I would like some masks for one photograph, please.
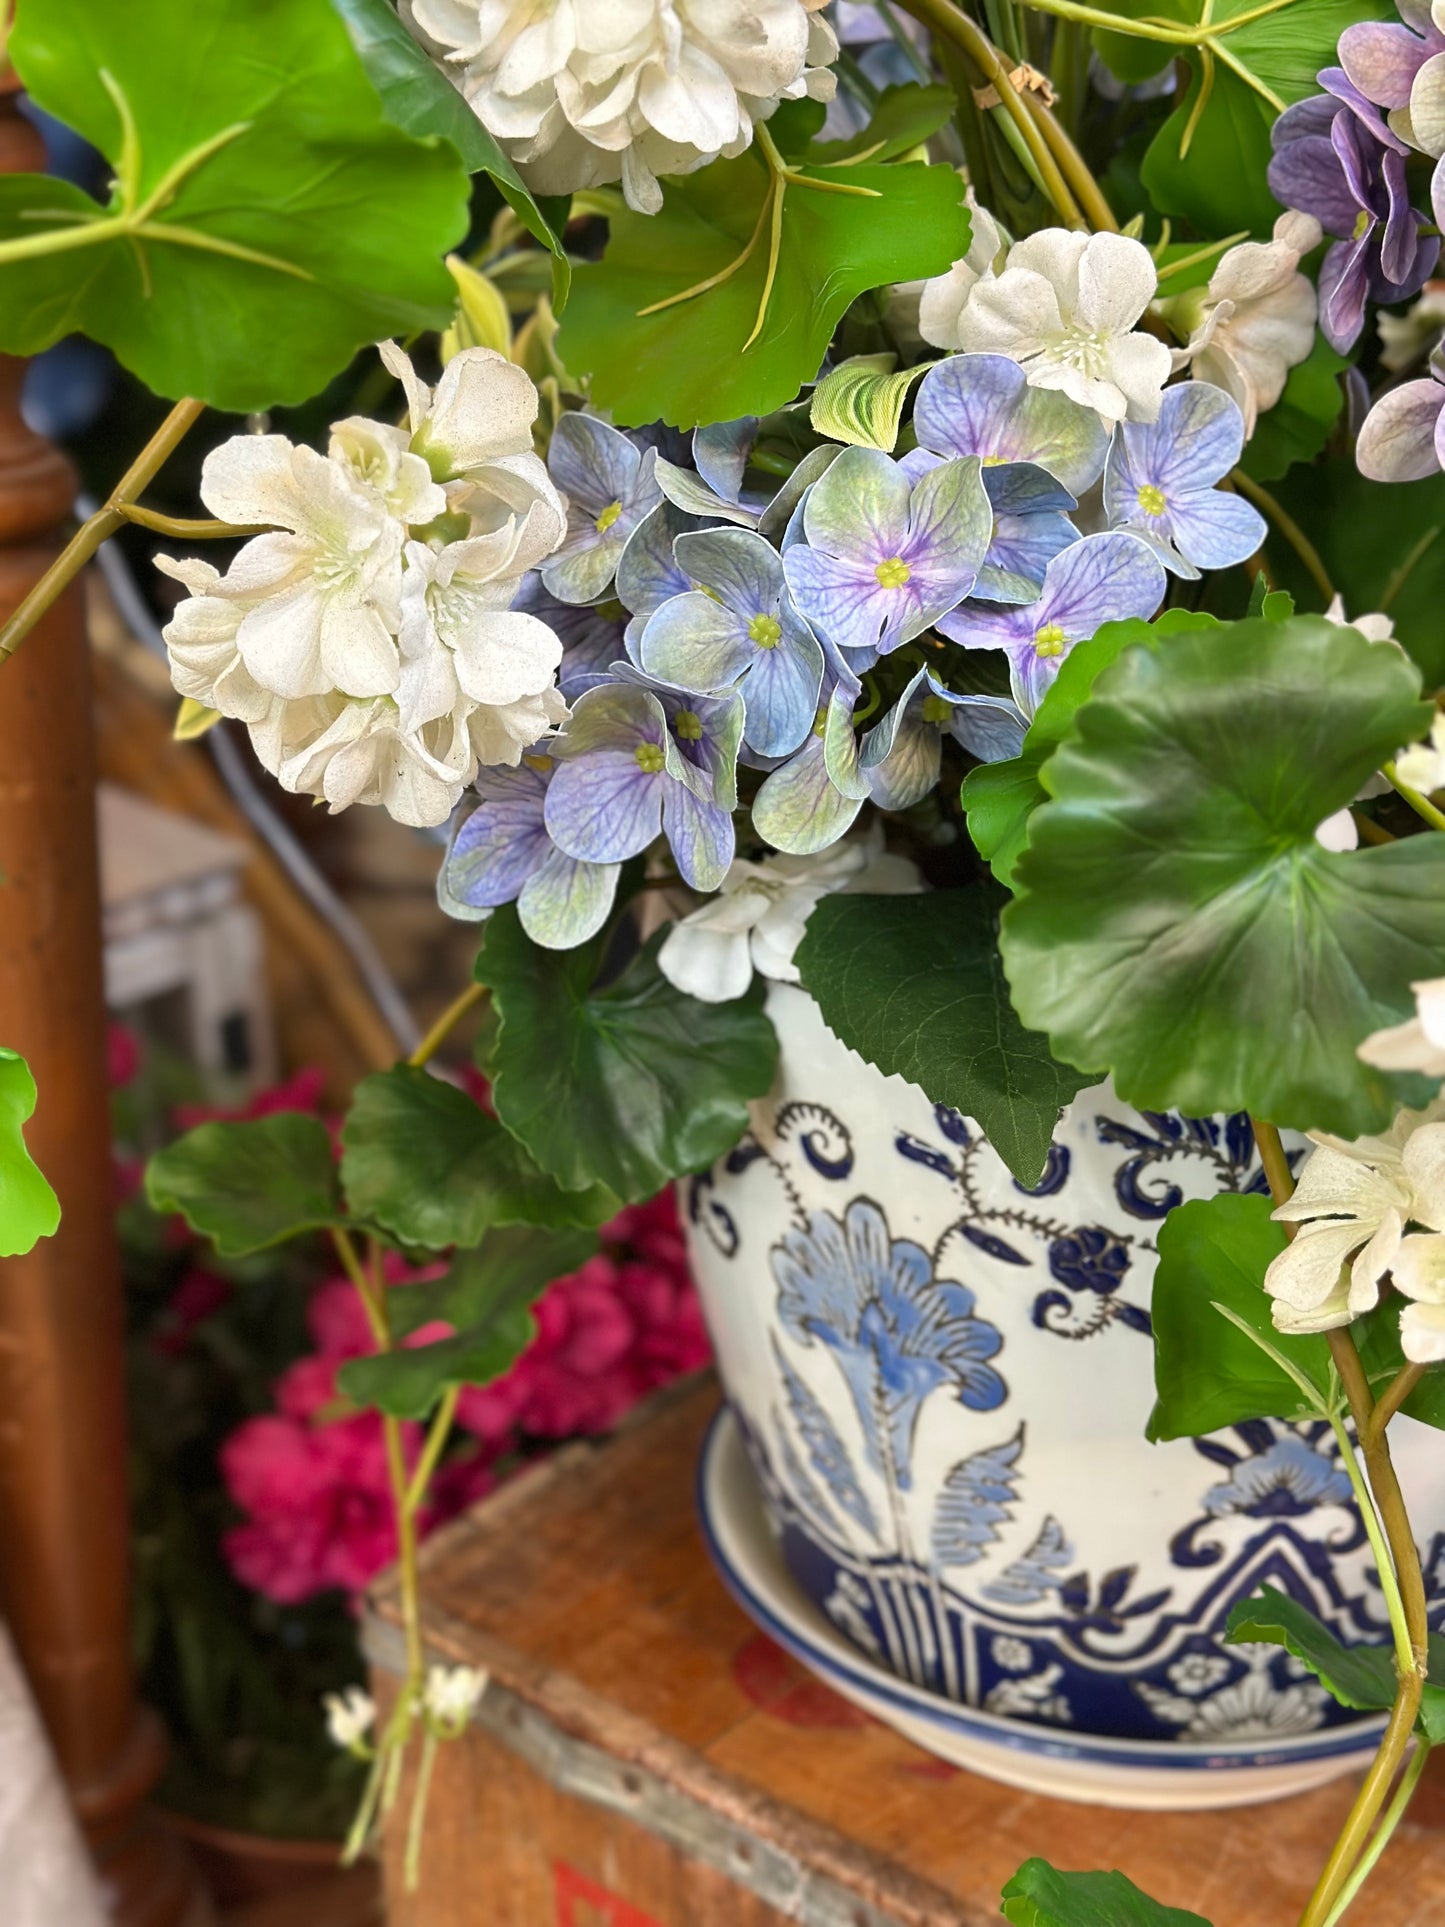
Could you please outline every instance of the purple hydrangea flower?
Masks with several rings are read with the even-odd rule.
[[[572,412],[563,415],[554,429],[548,455],[549,473],[568,501],[568,528],[560,548],[540,565],[545,587],[560,601],[576,604],[599,602],[610,586],[629,535],[660,498],[654,474],[655,449],[641,450],[618,429],[589,415]]]
[[[781,556],[753,530],[729,528],[680,535],[674,544],[677,564],[695,587],[665,602],[649,617],[636,652],[643,671],[680,687],[707,692],[740,685],[746,706],[744,741],[761,756],[774,757],[793,751],[810,731],[817,711],[823,667],[822,650],[794,607],[786,587]]]
[[[1016,464],[1032,464],[1047,471],[1072,496],[1082,495],[1101,475],[1109,438],[1095,410],[1082,407],[1063,392],[1030,386],[1024,368],[1008,357],[985,352],[949,356],[928,370],[918,391],[912,420],[919,447],[946,458],[980,457],[984,465],[986,485],[992,474]]]
[[[759,472],[750,466],[760,423],[758,418],[746,417],[735,421],[702,426],[693,432],[692,451],[696,471],[660,459],[655,476],[664,496],[683,512],[708,522],[724,521],[757,530],[774,540],[787,522],[806,488],[822,474],[841,451],[832,443],[808,451],[781,485],[773,477],[758,481]]]
[[[523,930],[537,944],[552,949],[572,948],[598,932],[610,912],[620,871],[618,862],[600,864],[576,860],[557,849],[545,826],[545,796],[556,765],[543,755],[528,755],[516,768],[484,768],[475,785],[479,803],[459,824],[438,877],[440,907],[453,916],[477,921],[504,903],[516,902]]]
[[[1445,354],[1439,346],[1430,358],[1429,377],[1405,382],[1381,396],[1364,420],[1356,445],[1356,460],[1362,474],[1375,481],[1400,482],[1422,479],[1445,468],[1445,364]]]
[[[944,462],[913,484],[897,462],[879,451],[848,446],[808,491],[803,507],[804,541],[785,551],[784,565],[789,588],[802,612],[819,632],[841,649],[886,653],[923,631],[972,592],[992,534],[992,515],[977,459]]]
[[[1347,27],[1338,40],[1338,53],[1344,73],[1363,97],[1386,110],[1398,110],[1409,106],[1414,79],[1428,60],[1445,52],[1445,34],[1436,26],[1427,0],[1396,0],[1401,22],[1363,21]]]
[[[916,673],[892,709],[864,738],[860,756],[872,800],[885,810],[904,810],[922,799],[936,785],[941,771],[943,735],[949,734],[981,762],[1001,761],[1019,755],[1028,724],[1015,702],[1006,697],[949,691],[925,666]]]
[[[1153,616],[1164,596],[1167,580],[1162,564],[1142,538],[1122,530],[1087,536],[1051,561],[1039,599],[1025,607],[969,603],[937,624],[941,632],[965,647],[1002,649],[1009,658],[1015,700],[1023,714],[1031,719],[1069,650],[1110,621]]]
[[[608,601],[593,605],[561,603],[547,592],[538,573],[530,572],[525,578],[512,606],[539,617],[557,636],[563,646],[563,657],[557,673],[559,690],[570,704],[588,689],[611,679],[611,665],[625,655],[624,636],[627,612],[618,601]]]
[[[593,863],[619,862],[644,851],[660,832],[667,838],[682,877],[694,890],[716,890],[735,852],[732,809],[736,802],[736,762],[743,724],[743,700],[735,693],[706,696],[660,686],[623,668],[618,681],[592,690],[581,698],[551,749],[559,764],[545,799],[545,824],[555,844],[568,855]]]
[[[1293,105],[1273,124],[1272,139],[1275,149],[1268,171],[1269,188],[1281,205],[1312,214],[1336,240],[1326,254],[1319,276],[1320,325],[1330,344],[1343,353],[1361,333],[1367,300],[1388,303],[1410,298],[1424,285],[1439,255],[1439,238],[1420,234],[1424,217],[1409,205],[1405,171],[1406,147],[1388,126],[1380,110],[1355,89],[1341,69],[1325,69],[1319,78],[1329,91]]]
[[[824,670],[819,706],[811,730],[797,750],[767,776],[754,799],[751,812],[754,831],[773,847],[796,856],[813,854],[833,844],[851,827],[868,795],[868,783],[860,765],[859,747],[852,716],[861,691],[861,683],[835,647],[823,640]]]
[[[1236,466],[1244,444],[1244,421],[1238,405],[1222,388],[1191,380],[1165,390],[1155,423],[1122,423],[1117,426],[1105,469],[1103,502],[1111,527],[1126,526],[1144,535],[1169,570],[1185,578],[1197,579],[1202,571],[1239,564],[1258,549],[1267,532],[1263,517],[1242,497],[1213,487]]]

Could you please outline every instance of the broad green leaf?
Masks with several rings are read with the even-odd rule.
[[[662,212],[650,217],[621,209],[611,218],[608,248],[601,263],[580,265],[556,347],[565,366],[579,377],[591,376],[591,401],[626,426],[660,420],[682,428],[777,410],[816,375],[839,318],[858,294],[890,282],[940,275],[968,249],[969,219],[959,178],[951,168],[906,162],[805,168],[821,185],[790,183],[778,190],[757,146],[667,185]],[[781,219],[775,223],[775,190],[783,193]],[[835,189],[865,189],[864,197]]]
[[[453,1326],[453,1336],[422,1345],[399,1344],[392,1351],[351,1360],[338,1373],[338,1383],[348,1397],[402,1418],[423,1418],[450,1384],[484,1384],[506,1373],[536,1335],[530,1307],[551,1282],[578,1269],[596,1249],[596,1234],[579,1230],[548,1231],[522,1228],[489,1232],[480,1247],[458,1253],[445,1277],[432,1282],[393,1288],[387,1298],[395,1338],[401,1340],[436,1320]]]
[[[1150,1898],[1120,1872],[1061,1872],[1039,1857],[1025,1862],[1002,1890],[1002,1913],[1016,1927],[1210,1927],[1209,1923],[1195,1913],[1166,1906]]]
[[[845,139],[824,142],[815,140],[806,150],[806,159],[813,165],[829,165],[849,159],[857,160],[888,161],[909,151],[945,125],[957,110],[957,101],[951,87],[910,83],[886,89],[879,97],[866,128]]]
[[[618,1201],[601,1186],[564,1193],[532,1160],[515,1138],[463,1091],[421,1069],[400,1065],[365,1078],[357,1087],[342,1132],[341,1177],[351,1211],[386,1228],[403,1244],[433,1248],[475,1245],[492,1224],[598,1225],[618,1210]]]
[[[1266,1584],[1259,1594],[1236,1604],[1230,1612],[1225,1637],[1227,1643],[1265,1643],[1280,1646],[1304,1664],[1338,1703],[1352,1709],[1369,1712],[1387,1711],[1394,1702],[1397,1683],[1393,1651],[1389,1645],[1345,1646],[1324,1623],[1296,1599]],[[1418,1727],[1428,1744],[1437,1745],[1445,1735],[1445,1686],[1428,1679],[1423,1690]],[[1445,1637],[1430,1634],[1427,1667],[1436,1680],[1445,1677]]]
[[[1319,334],[1309,357],[1290,371],[1279,403],[1258,419],[1255,431],[1244,450],[1240,466],[1259,482],[1272,482],[1282,477],[1298,462],[1312,460],[1323,448],[1343,407],[1343,389],[1338,376],[1350,365],[1347,359],[1337,354]]]
[[[1079,706],[1086,700],[1097,677],[1129,647],[1153,643],[1158,637],[1218,626],[1214,618],[1201,612],[1169,610],[1154,623],[1137,620],[1110,623],[1070,651],[1030,726],[1018,757],[971,770],[963,785],[962,798],[971,837],[1000,883],[1012,888],[1014,863],[1028,841],[1028,821],[1033,809],[1047,799],[1038,773],[1069,730]]]
[[[28,176],[0,178],[0,347],[28,355],[75,331],[94,336],[161,396],[195,396],[227,410],[247,411],[306,400],[370,341],[446,323],[454,292],[441,258],[467,231],[467,177],[455,149],[439,141],[420,142],[390,124],[330,0],[210,0],[203,15],[180,20],[170,0],[22,0],[8,50],[34,101],[100,149],[115,169],[115,185],[106,207],[65,183]]]
[[[1185,95],[1153,140],[1141,164],[1141,182],[1158,212],[1216,239],[1242,231],[1266,239],[1281,211],[1266,182],[1271,153],[1270,128],[1276,116],[1273,108],[1232,71],[1216,61],[1208,101],[1202,114],[1197,112],[1202,82],[1201,62],[1191,55],[1192,81]],[[1191,119],[1194,124],[1187,152],[1183,151]]]
[[[1396,636],[1419,665],[1429,688],[1445,683],[1445,624],[1439,615],[1445,604],[1445,474],[1406,484],[1379,484],[1361,476],[1350,453],[1327,461],[1294,469],[1271,487],[1283,506],[1301,522],[1320,552],[1350,617],[1383,610],[1394,622]],[[1271,572],[1307,609],[1320,607],[1321,594],[1289,543],[1272,530],[1266,544]]]
[[[672,987],[656,965],[660,933],[617,980],[600,989],[592,982],[602,961],[602,938],[569,951],[544,950],[528,941],[510,906],[490,918],[475,974],[492,988],[499,1024],[488,1062],[498,1118],[565,1190],[580,1191],[602,1184],[624,1203],[650,1197],[676,1176],[704,1168],[732,1147],[747,1126],[747,1101],[768,1091],[777,1062],[777,1040],[764,1011],[760,979],[739,1000],[704,1004]]]
[[[1287,1336],[1275,1330],[1263,1279],[1267,1265],[1286,1247],[1284,1228],[1273,1221],[1267,1196],[1224,1193],[1207,1200],[1192,1200],[1171,1210],[1158,1235],[1159,1259],[1151,1299],[1157,1398],[1147,1433],[1154,1440],[1199,1436],[1254,1418],[1312,1415],[1330,1398],[1331,1370],[1328,1342],[1322,1335]],[[1269,1352],[1285,1359],[1319,1395],[1313,1400]]]
[[[1051,800],[1035,812],[1013,876],[1018,895],[1002,916],[1002,950],[1016,1008],[1026,1026],[1046,1032],[1057,1055],[1085,1070],[1112,1072],[1121,1098],[1147,1109],[1177,1108],[1192,1116],[1245,1110],[1281,1125],[1355,1136],[1386,1127],[1399,1101],[1428,1102],[1426,1080],[1385,1075],[1355,1056],[1363,1037],[1413,1013],[1412,982],[1437,973],[1445,950],[1445,839],[1430,834],[1342,854],[1324,850],[1314,833],[1400,745],[1422,734],[1432,710],[1419,701],[1419,673],[1397,649],[1312,616],[1253,621],[1172,638],[1167,650],[1131,649],[1103,674],[1043,773]]]
[[[896,357],[892,352],[851,357],[824,375],[813,390],[810,411],[811,424],[819,433],[839,442],[892,452],[896,444],[909,387],[927,371],[928,363],[896,371]]]
[[[35,1082],[24,1059],[12,1050],[0,1046],[0,1257],[18,1256],[30,1251],[39,1239],[52,1235],[60,1222],[60,1206],[53,1190],[31,1157],[25,1143],[23,1127],[35,1111],[37,1094]]]
[[[152,1156],[146,1171],[146,1193],[156,1211],[181,1213],[193,1230],[211,1239],[222,1256],[241,1256],[267,1248],[312,1231],[345,1224],[330,1139],[324,1125],[313,1116],[284,1111],[255,1121],[204,1123]]]
[[[353,44],[379,96],[388,121],[415,137],[440,136],[457,149],[470,172],[487,172],[524,225],[554,257],[553,301],[558,313],[565,304],[571,269],[563,244],[512,163],[460,92],[404,25],[390,0],[331,0],[345,21]]]
[[[1000,893],[984,887],[911,896],[842,895],[826,898],[812,911],[797,960],[804,985],[817,1001],[827,1026],[847,1045],[885,1072],[909,1079],[934,1100],[975,1119],[1019,1183],[1032,1186],[1042,1174],[1060,1111],[1086,1080],[1050,1057],[1045,1038],[1022,1028],[1011,1006],[995,939]]]

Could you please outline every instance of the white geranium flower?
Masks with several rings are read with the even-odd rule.
[[[1244,416],[1246,438],[1253,435],[1258,415],[1278,403],[1290,369],[1305,360],[1314,346],[1318,310],[1315,287],[1298,264],[1321,240],[1320,224],[1311,216],[1293,210],[1279,216],[1269,243],[1248,242],[1228,250],[1221,258],[1205,290],[1195,289],[1156,304],[1189,340],[1173,357],[1175,369],[1190,365],[1193,376],[1222,388],[1234,398]]]
[[[487,1671],[462,1665],[448,1666],[437,1664],[429,1668],[422,1695],[422,1707],[435,1720],[449,1727],[460,1727],[468,1720],[483,1696],[489,1682]]]
[[[965,256],[944,275],[922,282],[917,319],[918,331],[926,343],[951,351],[960,348],[959,321],[970,294],[981,279],[994,276],[1010,243],[989,212],[978,205],[970,188],[965,197],[970,211],[971,223],[970,245]]]
[[[1336,626],[1351,626],[1371,642],[1394,641],[1393,621],[1387,614],[1376,612],[1368,613],[1352,618],[1346,615],[1341,595],[1336,593],[1323,613],[1325,620]],[[1379,794],[1390,786],[1381,779],[1378,783],[1372,778],[1362,794]]]
[[[1431,1364],[1445,1360],[1445,1236],[1418,1234],[1406,1237],[1393,1267],[1393,1283],[1411,1302],[1400,1313],[1401,1348],[1406,1358],[1418,1364]]]
[[[1160,339],[1134,329],[1156,291],[1157,277],[1152,257],[1141,242],[1113,233],[1084,234],[1047,228],[1011,246],[1002,273],[978,279],[969,291],[956,324],[956,346],[963,351],[1000,353],[1022,364],[1031,386],[1059,390],[1110,420],[1154,421],[1172,366],[1170,351]]]
[[[662,206],[657,174],[687,174],[720,155],[738,155],[751,143],[754,122],[768,117],[781,99],[832,99],[836,83],[826,67],[837,56],[837,40],[821,13],[822,0],[607,0],[404,0],[403,16],[420,39],[442,57],[443,67],[537,193],[558,194],[620,180],[629,206],[650,214]]]
[[[1401,782],[1425,796],[1445,788],[1445,712],[1438,712],[1433,721],[1428,741],[1408,747],[1395,760],[1395,772]]]
[[[337,1746],[350,1750],[358,1747],[365,1741],[373,1726],[377,1709],[372,1696],[359,1686],[353,1684],[341,1694],[328,1694],[322,1699],[328,1735]]]
[[[922,882],[913,863],[884,852],[881,825],[871,835],[844,841],[817,855],[779,855],[757,862],[735,858],[716,894],[671,927],[658,955],[659,968],[677,988],[706,1002],[726,1002],[745,994],[755,969],[773,980],[795,984],[801,980],[793,959],[813,908],[824,896],[837,893],[905,894],[919,891]]]
[[[1311,1134],[1315,1145],[1292,1197],[1272,1213],[1276,1221],[1300,1226],[1292,1242],[1268,1267],[1264,1283],[1274,1301],[1274,1325],[1284,1331],[1318,1331],[1346,1323],[1378,1304],[1381,1280],[1395,1262],[1409,1222],[1445,1231],[1445,1103],[1438,1102],[1425,1112],[1402,1110],[1388,1134],[1347,1142],[1321,1134]],[[1348,1263],[1348,1282],[1340,1275]]]
[[[1417,1072],[1430,1077],[1445,1077],[1445,977],[1412,983],[1417,1005],[1417,1016],[1403,1023],[1374,1032],[1358,1047],[1358,1055],[1366,1062],[1391,1072]]]

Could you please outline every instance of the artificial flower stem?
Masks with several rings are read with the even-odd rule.
[[[1278,1129],[1271,1123],[1251,1117],[1250,1121],[1273,1203],[1277,1208],[1287,1202],[1295,1189],[1294,1180]]]
[[[1046,196],[1069,227],[1082,228],[1087,226],[1055,159],[1009,76],[1010,68],[980,27],[950,0],[903,0],[907,10],[935,33],[954,43],[976,64],[999,95],[999,101],[1031,155]]]
[[[1374,1401],[1352,1332],[1344,1327],[1327,1332],[1332,1358],[1349,1402],[1356,1434],[1364,1453],[1366,1469],[1393,1558],[1400,1586],[1414,1666],[1422,1679],[1428,1638],[1427,1602],[1418,1554],[1384,1428],[1374,1426]]]
[[[398,1560],[407,1660],[407,1692],[419,1691],[424,1675],[425,1666],[421,1627],[415,1515],[408,1505],[409,1487],[400,1421],[387,1413],[383,1418],[386,1456],[396,1515],[398,1542]]]
[[[1146,21],[1080,4],[1078,0],[1024,0],[1032,9],[1081,24],[1186,48],[1194,48],[1219,39],[1253,21],[1281,11],[1294,0],[1265,0],[1264,4],[1215,24],[1202,21],[1195,25],[1173,25],[1160,21]]]
[[[345,1866],[353,1865],[365,1848],[379,1804],[387,1760],[386,1748],[383,1743],[373,1754],[361,1799],[341,1853],[341,1863]]]
[[[1242,469],[1236,468],[1229,477],[1230,483],[1258,507],[1291,545],[1308,571],[1328,606],[1335,596],[1335,589],[1318,551],[1299,525],[1270,492],[1244,473]]]
[[[1326,1927],[1342,1891],[1358,1869],[1372,1822],[1383,1806],[1396,1771],[1405,1754],[1413,1732],[1423,1681],[1415,1673],[1401,1681],[1381,1743],[1298,1927]]]
[[[424,1734],[409,1820],[403,1868],[404,1890],[409,1893],[415,1892],[419,1882],[421,1846],[432,1775],[438,1744],[436,1734],[428,1728]]]
[[[117,532],[126,520],[125,510],[142,492],[204,411],[205,403],[187,398],[177,403],[111,492],[104,505],[83,524],[0,629],[0,663],[7,659],[109,537]]]
[[[358,1293],[372,1336],[380,1350],[389,1349],[390,1335],[383,1308],[376,1302],[371,1285],[349,1232],[343,1228],[332,1229],[331,1237],[346,1274]]]
[[[1400,1780],[1398,1788],[1373,1837],[1345,1883],[1323,1927],[1337,1927],[1368,1877],[1405,1813],[1431,1753],[1431,1748],[1422,1740],[1417,1740],[1415,1750]]]
[[[266,532],[268,524],[235,524],[215,519],[174,517],[131,503],[118,504],[125,521],[177,540],[244,539]]]
[[[1332,1412],[1329,1421],[1339,1447],[1343,1466],[1354,1490],[1358,1508],[1375,1560],[1395,1642],[1397,1667],[1402,1675],[1414,1669],[1414,1658],[1394,1561],[1383,1534],[1378,1513],[1354,1445],[1340,1415]]]
[[[461,1390],[460,1384],[451,1384],[446,1389],[429,1428],[422,1451],[406,1493],[406,1509],[414,1517],[424,1502],[430,1482],[450,1434]]]
[[[1022,97],[1025,107],[1057,162],[1088,223],[1095,231],[1119,232],[1119,224],[1100,186],[1058,116],[1033,94],[1027,91]]]
[[[1445,831],[1445,814],[1428,798],[1400,781],[1391,762],[1382,766],[1382,773],[1394,789],[1416,814],[1435,829]]]
[[[1408,1360],[1391,1380],[1384,1392],[1375,1402],[1370,1421],[1368,1443],[1383,1433],[1384,1429],[1424,1376],[1427,1368],[1422,1364]]]
[[[1195,266],[1249,238],[1249,230],[1243,230],[1215,242],[1210,243],[1174,261],[1158,267],[1157,277],[1160,283],[1172,276]]]
[[[407,1061],[410,1068],[422,1068],[428,1063],[451,1032],[467,1013],[488,995],[487,986],[473,982],[449,1005],[424,1036]]]

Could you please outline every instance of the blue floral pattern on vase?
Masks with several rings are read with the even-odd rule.
[[[699,1280],[723,1375],[792,1576],[855,1645],[914,1684],[1013,1719],[1119,1738],[1228,1744],[1232,1757],[1352,1719],[1277,1649],[1225,1646],[1221,1637],[1231,1606],[1267,1582],[1301,1600],[1348,1640],[1388,1638],[1387,1618],[1348,1480],[1328,1426],[1255,1420],[1211,1438],[1150,1446],[1143,1435],[1153,1390],[1148,1300],[1158,1222],[1183,1198],[1259,1188],[1249,1121],[1133,1113],[1105,1088],[1082,1094],[1064,1115],[1041,1182],[1018,1186],[971,1122],[871,1068],[836,1042],[803,992],[774,986],[769,1001],[783,1047],[779,1084],[736,1151],[691,1184],[688,1213]],[[1402,1477],[1420,1526],[1445,1527],[1445,1486],[1426,1433],[1420,1451],[1402,1439]],[[1445,1591],[1445,1537],[1436,1531],[1426,1572],[1433,1602]]]

